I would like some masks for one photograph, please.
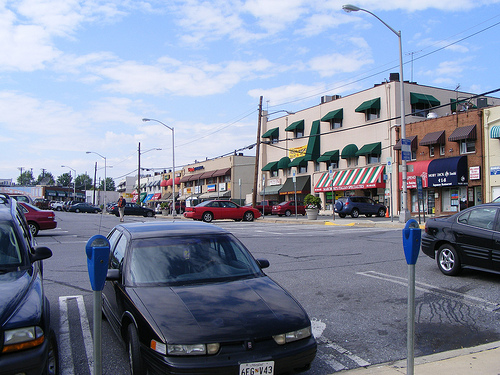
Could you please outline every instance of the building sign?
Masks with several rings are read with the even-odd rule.
[[[190,172],[194,172],[199,170],[203,170],[204,168],[204,166],[197,166],[195,167],[188,167],[188,171]]]
[[[215,192],[216,190],[216,184],[209,184],[211,185],[207,185],[207,192]]]
[[[480,178],[480,166],[474,166],[469,168],[469,179],[472,180],[479,180]]]
[[[227,184],[225,183],[219,183],[219,191],[222,192],[227,191]]]
[[[281,180],[278,178],[274,179],[269,179],[268,182],[268,186],[274,186],[279,185],[281,184]]]
[[[490,175],[500,175],[500,166],[491,166],[490,169]]]
[[[299,157],[302,157],[306,155],[307,145],[299,147],[289,149],[289,158],[292,159]]]

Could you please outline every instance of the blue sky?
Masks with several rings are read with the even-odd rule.
[[[225,154],[255,143],[259,97],[264,96],[264,109],[294,111],[319,104],[322,95],[345,95],[369,88],[399,71],[398,38],[374,17],[364,12],[348,13],[341,10],[346,1],[266,0],[167,0],[163,1],[117,0],[0,0],[0,146],[3,150],[0,177],[17,179],[20,167],[33,170],[35,178],[45,169],[56,177],[71,170],[60,165],[72,167],[78,175],[87,172],[92,178],[95,161],[103,167],[103,158],[85,151],[94,151],[106,157],[109,176],[118,180],[127,175],[136,176],[138,142],[142,148],[141,165],[147,168],[164,169],[172,166],[171,131],[158,123],[140,121],[145,117],[157,119],[175,129],[176,167]],[[396,30],[401,30],[405,65],[404,78],[425,85],[454,89],[459,85],[462,92],[481,93],[500,88],[498,65],[500,58],[500,0],[388,0],[384,1],[364,0],[351,3],[374,13]],[[244,153],[252,156],[253,149]]]

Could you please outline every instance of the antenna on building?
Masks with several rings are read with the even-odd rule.
[[[411,75],[410,82],[414,82],[413,77],[413,67],[414,55],[417,54],[423,50],[418,50],[420,51],[413,51],[406,54],[411,56]]]

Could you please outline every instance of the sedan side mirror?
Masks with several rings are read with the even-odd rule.
[[[49,248],[40,246],[34,249],[34,253],[30,253],[31,262],[33,262],[49,258],[52,256],[52,252]]]
[[[120,278],[120,270],[118,269],[108,269],[106,277],[106,280],[113,281],[118,281]]]
[[[270,265],[269,261],[266,259],[258,259],[256,260],[258,264],[261,269],[268,268]]]

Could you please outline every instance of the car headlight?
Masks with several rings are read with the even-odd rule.
[[[220,345],[219,343],[201,344],[168,344],[166,345],[155,340],[151,340],[151,348],[157,352],[164,355],[175,355],[179,356],[188,355],[214,355],[219,351]]]
[[[25,327],[9,330],[4,331],[4,345],[2,351],[2,353],[18,351],[31,348],[39,345],[44,342],[44,333],[41,327],[35,326]]]
[[[299,330],[293,331],[286,333],[273,336],[273,338],[277,344],[282,345],[291,342],[303,339],[311,336],[311,328],[310,326]]]

